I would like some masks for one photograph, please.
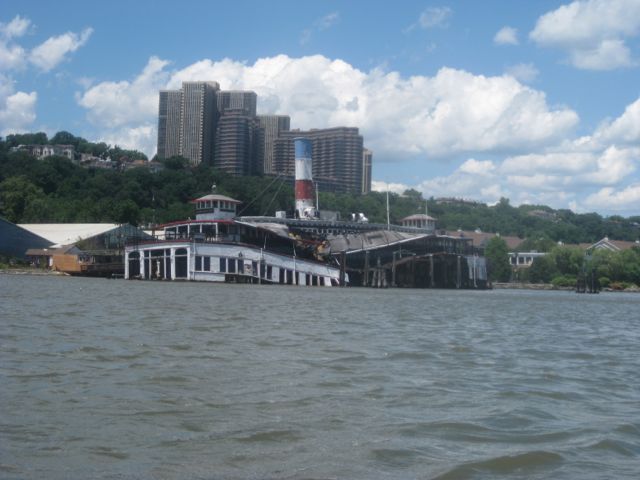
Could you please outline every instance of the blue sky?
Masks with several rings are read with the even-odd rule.
[[[640,206],[640,0],[597,0],[517,2],[504,0],[434,2],[330,1],[302,2],[288,1],[184,2],[118,1],[105,2],[4,0],[0,16],[0,136],[15,132],[64,130],[91,139],[155,154],[158,89],[178,87],[183,80],[216,80],[223,89],[252,89],[258,93],[258,112],[290,114],[294,129],[345,125],[359,127],[367,146],[374,151],[374,188],[400,191],[414,187],[427,196],[455,196],[493,203],[505,195],[513,204],[530,203],[606,214],[639,215]]]

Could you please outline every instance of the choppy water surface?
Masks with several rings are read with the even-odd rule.
[[[565,292],[330,289],[196,284],[0,275],[0,478],[201,479],[255,479],[564,478],[637,478],[640,473],[640,294],[577,295]]]

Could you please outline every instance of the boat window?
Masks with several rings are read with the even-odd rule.
[[[319,276],[319,282],[320,286],[325,286],[325,278],[321,276],[320,278]]]
[[[226,271],[226,258],[222,257],[220,257],[219,262],[219,270],[221,273],[225,273]]]
[[[285,270],[281,268],[279,268],[279,283],[283,284],[286,283],[286,279]]]
[[[267,266],[267,279],[270,280],[272,279],[272,266]]]
[[[140,253],[138,251],[134,251],[134,252],[129,253],[129,258],[132,259],[139,259],[140,257]]]
[[[195,270],[198,271],[202,271],[202,256],[196,256],[195,259]]]
[[[244,261],[240,259],[238,261],[238,273],[240,274],[244,274]]]
[[[211,257],[207,257],[209,256],[205,257],[204,258],[203,270],[208,272],[211,268],[210,269],[211,262],[210,264]]]
[[[236,271],[236,260],[231,258],[229,259],[228,260],[228,269],[229,273],[235,273]]]

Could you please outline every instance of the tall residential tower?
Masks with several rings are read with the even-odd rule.
[[[193,166],[203,162],[211,164],[213,160],[213,151],[215,140],[215,127],[217,119],[216,94],[219,90],[219,84],[215,82],[183,82],[181,90],[161,90],[159,98],[158,143],[157,156],[162,159],[180,155],[188,159]]]
[[[159,97],[158,141],[157,148],[157,152],[158,158],[171,158],[169,157],[180,155],[181,108],[182,93],[181,90],[161,90]]]
[[[258,115],[257,117],[259,125],[263,132],[264,137],[263,146],[263,172],[266,174],[275,174],[277,173],[274,167],[274,154],[275,142],[282,132],[289,131],[290,127],[290,117],[283,115]]]
[[[188,159],[193,166],[203,163],[213,164],[213,149],[215,141],[215,128],[217,117],[216,94],[219,90],[219,84],[215,82],[183,82],[182,87],[181,122],[180,150],[182,156]]]

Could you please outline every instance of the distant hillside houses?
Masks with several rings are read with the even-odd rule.
[[[25,152],[39,159],[41,159],[52,156],[63,156],[68,158],[73,161],[75,158],[75,147],[72,145],[20,145],[11,148],[11,152],[19,152],[17,151]]]
[[[24,152],[29,154],[40,160],[53,156],[63,156],[85,168],[94,168],[109,169],[123,171],[141,167],[148,168],[154,172],[161,170],[165,167],[161,162],[155,161],[149,161],[142,159],[133,159],[126,156],[120,157],[119,161],[114,161],[109,157],[104,158],[96,156],[90,153],[78,153],[73,145],[35,145],[19,145],[11,148],[10,152]]]
[[[481,205],[484,203],[469,199],[453,197],[439,197],[435,199],[436,204],[441,205],[455,205],[476,206]]]

